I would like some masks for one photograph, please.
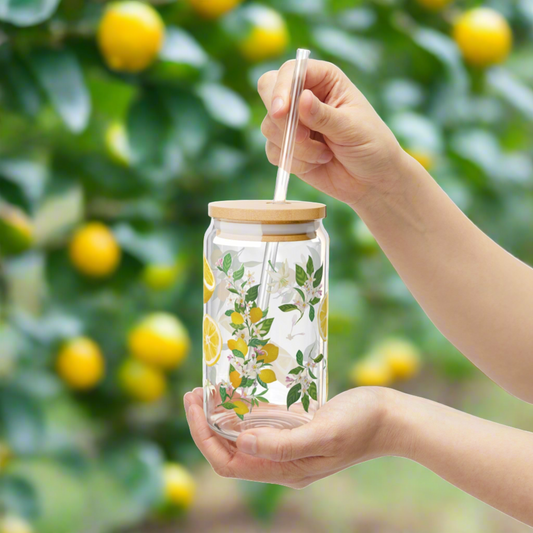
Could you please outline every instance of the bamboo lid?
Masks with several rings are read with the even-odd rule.
[[[230,221],[278,224],[300,222],[305,222],[322,219],[326,217],[326,206],[320,203],[296,201],[289,201],[282,203],[275,203],[271,200],[229,200],[209,203],[208,212],[210,217]]]

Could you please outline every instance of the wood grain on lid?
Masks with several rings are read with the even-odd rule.
[[[229,200],[209,203],[208,212],[210,217],[230,221],[264,223],[277,223],[304,222],[326,218],[326,207],[324,204],[311,202],[289,201],[282,203],[275,203],[271,200]]]

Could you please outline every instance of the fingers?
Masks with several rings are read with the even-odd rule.
[[[279,430],[268,428],[263,428],[246,431],[238,437],[236,445],[240,452],[282,463],[296,461],[300,459],[320,457],[327,449],[327,433],[322,431],[321,425],[311,422],[291,430]]]
[[[318,162],[310,163],[293,158],[291,169],[291,173],[301,176],[306,174],[311,171],[321,166],[323,164]],[[270,163],[277,166],[280,160],[281,151],[279,147],[267,140],[266,147],[266,151],[267,157]],[[326,162],[331,160],[331,157],[329,157]]]
[[[309,90],[305,90],[302,94],[300,101],[300,121],[311,130],[318,132],[330,138],[335,139],[345,131],[347,127],[346,118],[342,111],[326,104],[322,102]]]

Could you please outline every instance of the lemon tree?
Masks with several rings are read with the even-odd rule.
[[[78,337],[67,342],[61,349],[57,357],[57,371],[61,378],[72,388],[82,390],[92,388],[103,378],[105,369],[105,362],[101,351],[98,345],[91,339],[84,337]]]

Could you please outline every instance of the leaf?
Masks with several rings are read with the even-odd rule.
[[[67,127],[72,131],[78,133],[85,129],[88,123],[91,111],[91,104],[89,92],[86,86],[81,68],[75,55],[67,50],[42,50],[33,52],[29,57],[29,65],[34,75],[48,97],[51,103]]]
[[[225,315],[229,317],[230,316],[232,315],[234,311],[230,309],[226,311],[225,314]]]
[[[258,339],[254,338],[249,341],[248,346],[253,347],[263,346],[268,343],[269,339]]]
[[[310,403],[309,396],[306,394],[305,393],[302,397],[302,406],[303,406],[305,411],[308,412],[309,406],[309,401]]]
[[[261,402],[265,403],[269,403],[269,400],[261,396],[256,396],[256,398],[255,399]]]
[[[319,286],[322,280],[323,272],[323,266],[319,266],[321,267],[315,272],[315,278],[313,283],[313,287],[316,288]]]
[[[304,301],[305,302],[306,300],[304,292],[300,289],[296,287],[293,288],[298,292],[298,293],[301,297],[303,302]]]
[[[262,314],[262,318],[265,318],[268,314],[268,307],[264,310],[263,310]]]
[[[306,267],[307,273],[310,277],[313,274],[314,270],[314,264],[311,256],[309,256],[308,259]]]
[[[314,320],[315,316],[315,311],[313,306],[310,306],[309,309],[309,316],[311,323]]]
[[[0,506],[3,510],[30,520],[37,518],[40,510],[37,492],[32,484],[26,479],[10,475],[6,475],[3,471],[0,480]]]
[[[301,350],[298,350],[296,357],[297,361],[297,362],[301,367],[303,364],[303,354]]]
[[[147,233],[141,233],[128,224],[122,223],[113,229],[114,235],[123,250],[129,253],[143,263],[150,264],[173,265],[176,259],[177,251],[176,243],[172,241],[172,237],[168,234],[158,233],[153,232]]]
[[[529,119],[533,119],[533,90],[511,74],[509,71],[501,67],[491,68],[487,73],[487,81],[498,93],[503,98],[511,105],[529,117]]]
[[[223,261],[223,265],[222,267],[224,272],[227,274],[232,264],[232,259],[230,254],[228,252],[224,257]]]
[[[239,269],[233,273],[233,277],[234,281],[238,281],[238,280],[242,279],[242,278],[244,274],[244,265],[242,265],[240,269]]]
[[[259,285],[254,285],[256,286],[252,286],[247,292],[245,298],[246,302],[251,302],[256,300],[258,296],[258,291]]]
[[[300,373],[304,370],[304,368],[300,366],[294,368],[288,373],[291,374],[296,375]]]
[[[15,95],[22,109],[29,117],[35,117],[41,108],[42,102],[41,94],[35,82],[27,70],[23,63],[15,58],[12,58],[6,66],[5,74],[10,85],[13,89]]]
[[[23,1],[15,0],[2,0],[0,3],[0,20],[22,27],[35,25],[45,21],[53,14],[61,0],[27,0]]]
[[[195,39],[187,32],[176,26],[168,25],[165,31],[165,40],[162,48],[159,54],[159,58],[164,61],[182,64],[187,64],[199,68],[207,64],[209,58],[205,52]]]
[[[264,336],[268,334],[271,328],[274,318],[269,318],[260,323],[261,328],[260,332],[261,336]]]
[[[257,381],[264,389],[268,389],[268,385],[262,381],[260,377],[258,376],[256,377]]]
[[[227,396],[227,392],[225,388],[226,387],[220,387],[220,391],[221,401],[223,402],[225,401]]]
[[[315,359],[312,360],[316,363],[319,363],[320,362],[324,359],[324,355],[322,354],[318,355]]]
[[[226,403],[222,403],[221,406],[228,410],[233,409],[237,407],[236,405],[230,402],[224,402]]]
[[[317,379],[318,379],[313,373],[311,370],[312,369],[308,369],[309,374],[311,378],[316,380]]]
[[[230,292],[238,295],[239,293],[238,291],[230,287],[227,290]],[[230,314],[231,316],[231,311]]]
[[[317,401],[317,387],[315,382],[312,382],[308,390],[309,396],[316,401]]]
[[[243,415],[239,413],[234,413],[242,420],[244,420],[244,415]]]
[[[289,409],[291,405],[298,401],[300,399],[301,391],[301,384],[295,384],[289,391],[287,397],[287,409]]]
[[[375,72],[381,66],[381,48],[377,42],[364,38],[354,36],[335,27],[319,27],[312,30],[313,41],[324,51],[336,57],[349,62],[365,72]]]
[[[232,350],[233,355],[236,357],[244,359],[244,355],[241,351],[237,350]]]
[[[304,270],[300,265],[296,265],[296,280],[298,284],[298,285],[303,286],[307,280],[309,278]]]
[[[204,83],[198,87],[197,92],[207,110],[213,119],[221,123],[226,126],[234,128],[242,128],[248,124],[250,117],[250,110],[247,103],[241,96],[230,89],[222,85],[214,83]]]
[[[296,305],[292,304],[284,304],[278,307],[283,312],[289,312],[294,310],[298,310],[298,308]]]
[[[311,305],[315,305],[319,303],[320,302],[320,298],[316,297],[314,298],[309,302]]]

